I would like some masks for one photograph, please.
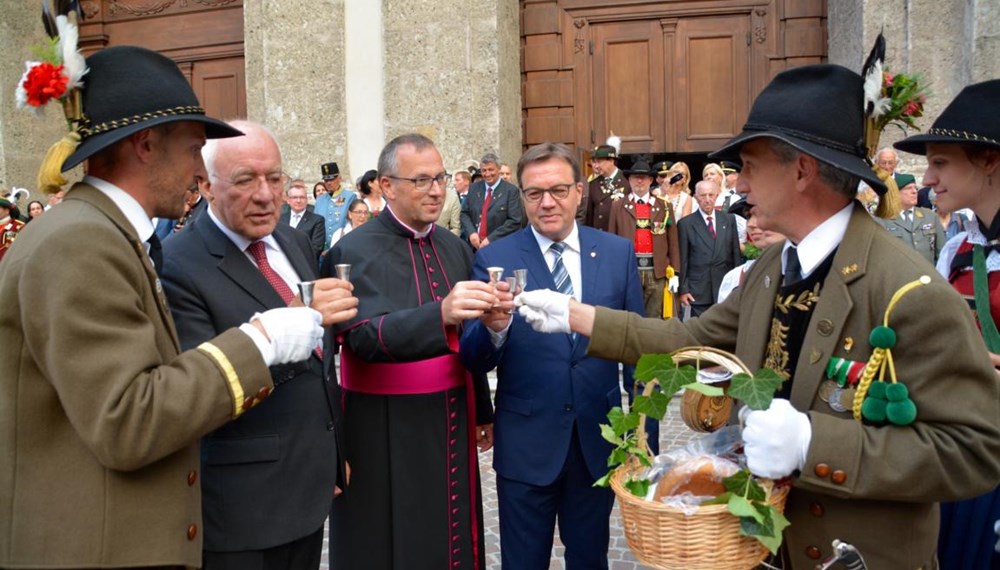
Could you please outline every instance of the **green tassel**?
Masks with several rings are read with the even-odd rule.
[[[884,399],[869,397],[864,400],[862,407],[862,414],[863,418],[873,423],[880,424],[884,423],[886,419],[888,402]]]
[[[871,345],[876,348],[880,348],[888,350],[894,347],[896,340],[896,334],[894,330],[887,326],[878,326],[871,331],[869,340]]]
[[[900,402],[908,399],[908,390],[906,386],[900,383],[893,383],[895,384],[890,384],[885,387],[885,396],[888,401],[893,402]]]
[[[910,398],[906,398],[898,401],[890,401],[887,405],[885,411],[886,416],[889,422],[898,426],[906,426],[912,424],[916,418],[917,410],[914,402]]]

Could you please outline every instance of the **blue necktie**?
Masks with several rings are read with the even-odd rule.
[[[556,287],[559,292],[571,296],[574,294],[572,282],[562,259],[562,254],[566,247],[565,243],[559,242],[554,242],[550,247],[550,251],[555,252],[556,258],[554,264],[551,270]]]

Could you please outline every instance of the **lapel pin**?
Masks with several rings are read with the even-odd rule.
[[[848,266],[842,267],[841,271],[844,276],[847,276],[857,271],[859,266],[855,263]]]
[[[770,276],[765,276],[764,279],[764,287],[769,289],[771,281]]]
[[[846,337],[844,340],[844,349],[847,353],[848,352],[852,349],[853,345],[854,342],[852,337]]]
[[[593,251],[590,254],[590,255],[592,258],[596,258],[597,257],[597,253]]]

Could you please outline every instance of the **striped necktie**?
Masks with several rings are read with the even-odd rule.
[[[562,254],[566,247],[565,243],[559,242],[554,242],[550,247],[550,251],[554,252],[556,258],[551,271],[557,290],[561,293],[572,296],[574,293],[572,282],[562,259]]]

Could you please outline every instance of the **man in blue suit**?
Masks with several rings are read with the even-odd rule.
[[[461,355],[468,368],[478,374],[497,367],[494,468],[497,474],[502,562],[505,569],[548,569],[557,517],[568,568],[608,568],[609,516],[615,499],[610,489],[592,487],[595,480],[605,474],[611,446],[601,438],[599,427],[612,407],[621,405],[618,363],[585,356],[589,338],[577,335],[549,335],[534,332],[521,316],[497,310],[468,324],[461,340]],[[643,313],[643,300],[633,245],[620,237],[577,225],[574,218],[584,190],[574,154],[564,145],[544,144],[529,148],[516,167],[530,227],[477,251],[472,278],[488,280],[487,267],[503,267],[506,276],[521,268],[528,270],[526,290],[551,289],[607,307]],[[626,374],[626,386],[631,389],[631,373]]]

